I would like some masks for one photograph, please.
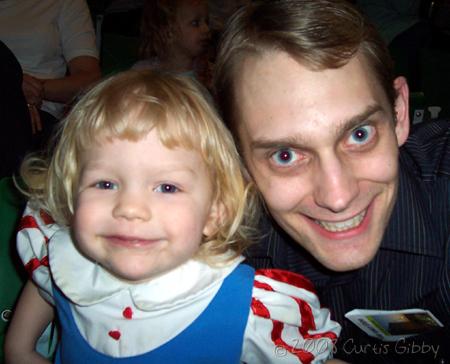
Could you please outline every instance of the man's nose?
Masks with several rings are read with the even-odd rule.
[[[353,174],[351,166],[343,159],[336,155],[332,155],[320,159],[314,172],[315,179],[314,196],[316,204],[335,213],[341,212],[348,208],[352,202],[359,194],[359,186],[356,178]]]
[[[124,189],[118,194],[117,200],[113,209],[113,216],[118,219],[135,220],[141,220],[146,221],[151,219],[152,215],[149,200],[145,198],[143,194],[138,191],[133,191]]]

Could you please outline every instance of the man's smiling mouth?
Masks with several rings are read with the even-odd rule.
[[[330,232],[341,232],[349,230],[358,227],[361,223],[366,215],[367,209],[366,209],[354,217],[344,221],[337,222],[333,222],[318,220],[314,220],[314,222],[322,227],[326,230]]]

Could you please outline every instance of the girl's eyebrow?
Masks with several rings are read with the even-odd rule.
[[[307,138],[305,138],[301,134],[292,136],[275,140],[263,137],[258,139],[252,140],[250,146],[252,150],[257,149],[275,149],[283,147],[286,148],[304,148],[307,144]],[[334,133],[337,137],[339,139],[349,131],[365,122],[374,114],[383,110],[381,106],[377,104],[373,104],[368,106],[365,110],[342,123],[337,124],[334,128]]]
[[[198,172],[195,168],[188,166],[180,164],[169,164],[152,169],[154,175],[163,174],[181,174],[181,173],[192,176],[197,176]],[[83,167],[83,172],[93,173],[100,172],[102,173],[110,169],[114,170],[115,166],[112,161],[101,162],[103,161],[91,161],[86,163]]]

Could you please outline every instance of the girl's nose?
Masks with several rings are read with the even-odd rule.
[[[113,210],[113,216],[116,218],[120,218],[128,220],[137,220],[137,219],[145,221],[151,219],[151,211],[149,202],[139,193],[128,191],[121,191]]]

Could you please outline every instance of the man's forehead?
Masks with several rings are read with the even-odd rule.
[[[231,72],[233,85],[238,104],[240,104],[239,97],[250,95],[252,91],[256,91],[258,95],[264,95],[264,91],[279,91],[275,96],[290,96],[289,92],[298,89],[302,88],[302,86],[309,87],[305,95],[314,95],[314,91],[321,89],[316,87],[311,87],[311,83],[317,83],[318,80],[329,79],[335,79],[339,82],[337,92],[340,89],[345,88],[348,83],[355,79],[355,73],[359,76],[360,80],[371,86],[375,85],[380,86],[364,54],[358,53],[348,62],[342,66],[337,68],[330,68],[314,66],[303,60],[284,51],[278,50],[268,49],[251,52],[243,52],[235,63]],[[293,83],[288,81],[293,79],[300,82]],[[272,83],[264,83],[268,81]]]
[[[243,130],[254,139],[261,137],[274,139],[296,135],[300,138],[314,132],[332,133],[336,134],[355,125],[376,112],[382,112],[389,113],[390,107],[380,87],[375,87],[369,78],[365,74],[366,68],[356,61],[338,69],[316,71],[310,70],[279,51],[275,56],[270,59],[266,56],[258,57],[249,57],[243,61],[240,76],[235,84],[236,108],[236,115],[238,119],[238,128]]]

